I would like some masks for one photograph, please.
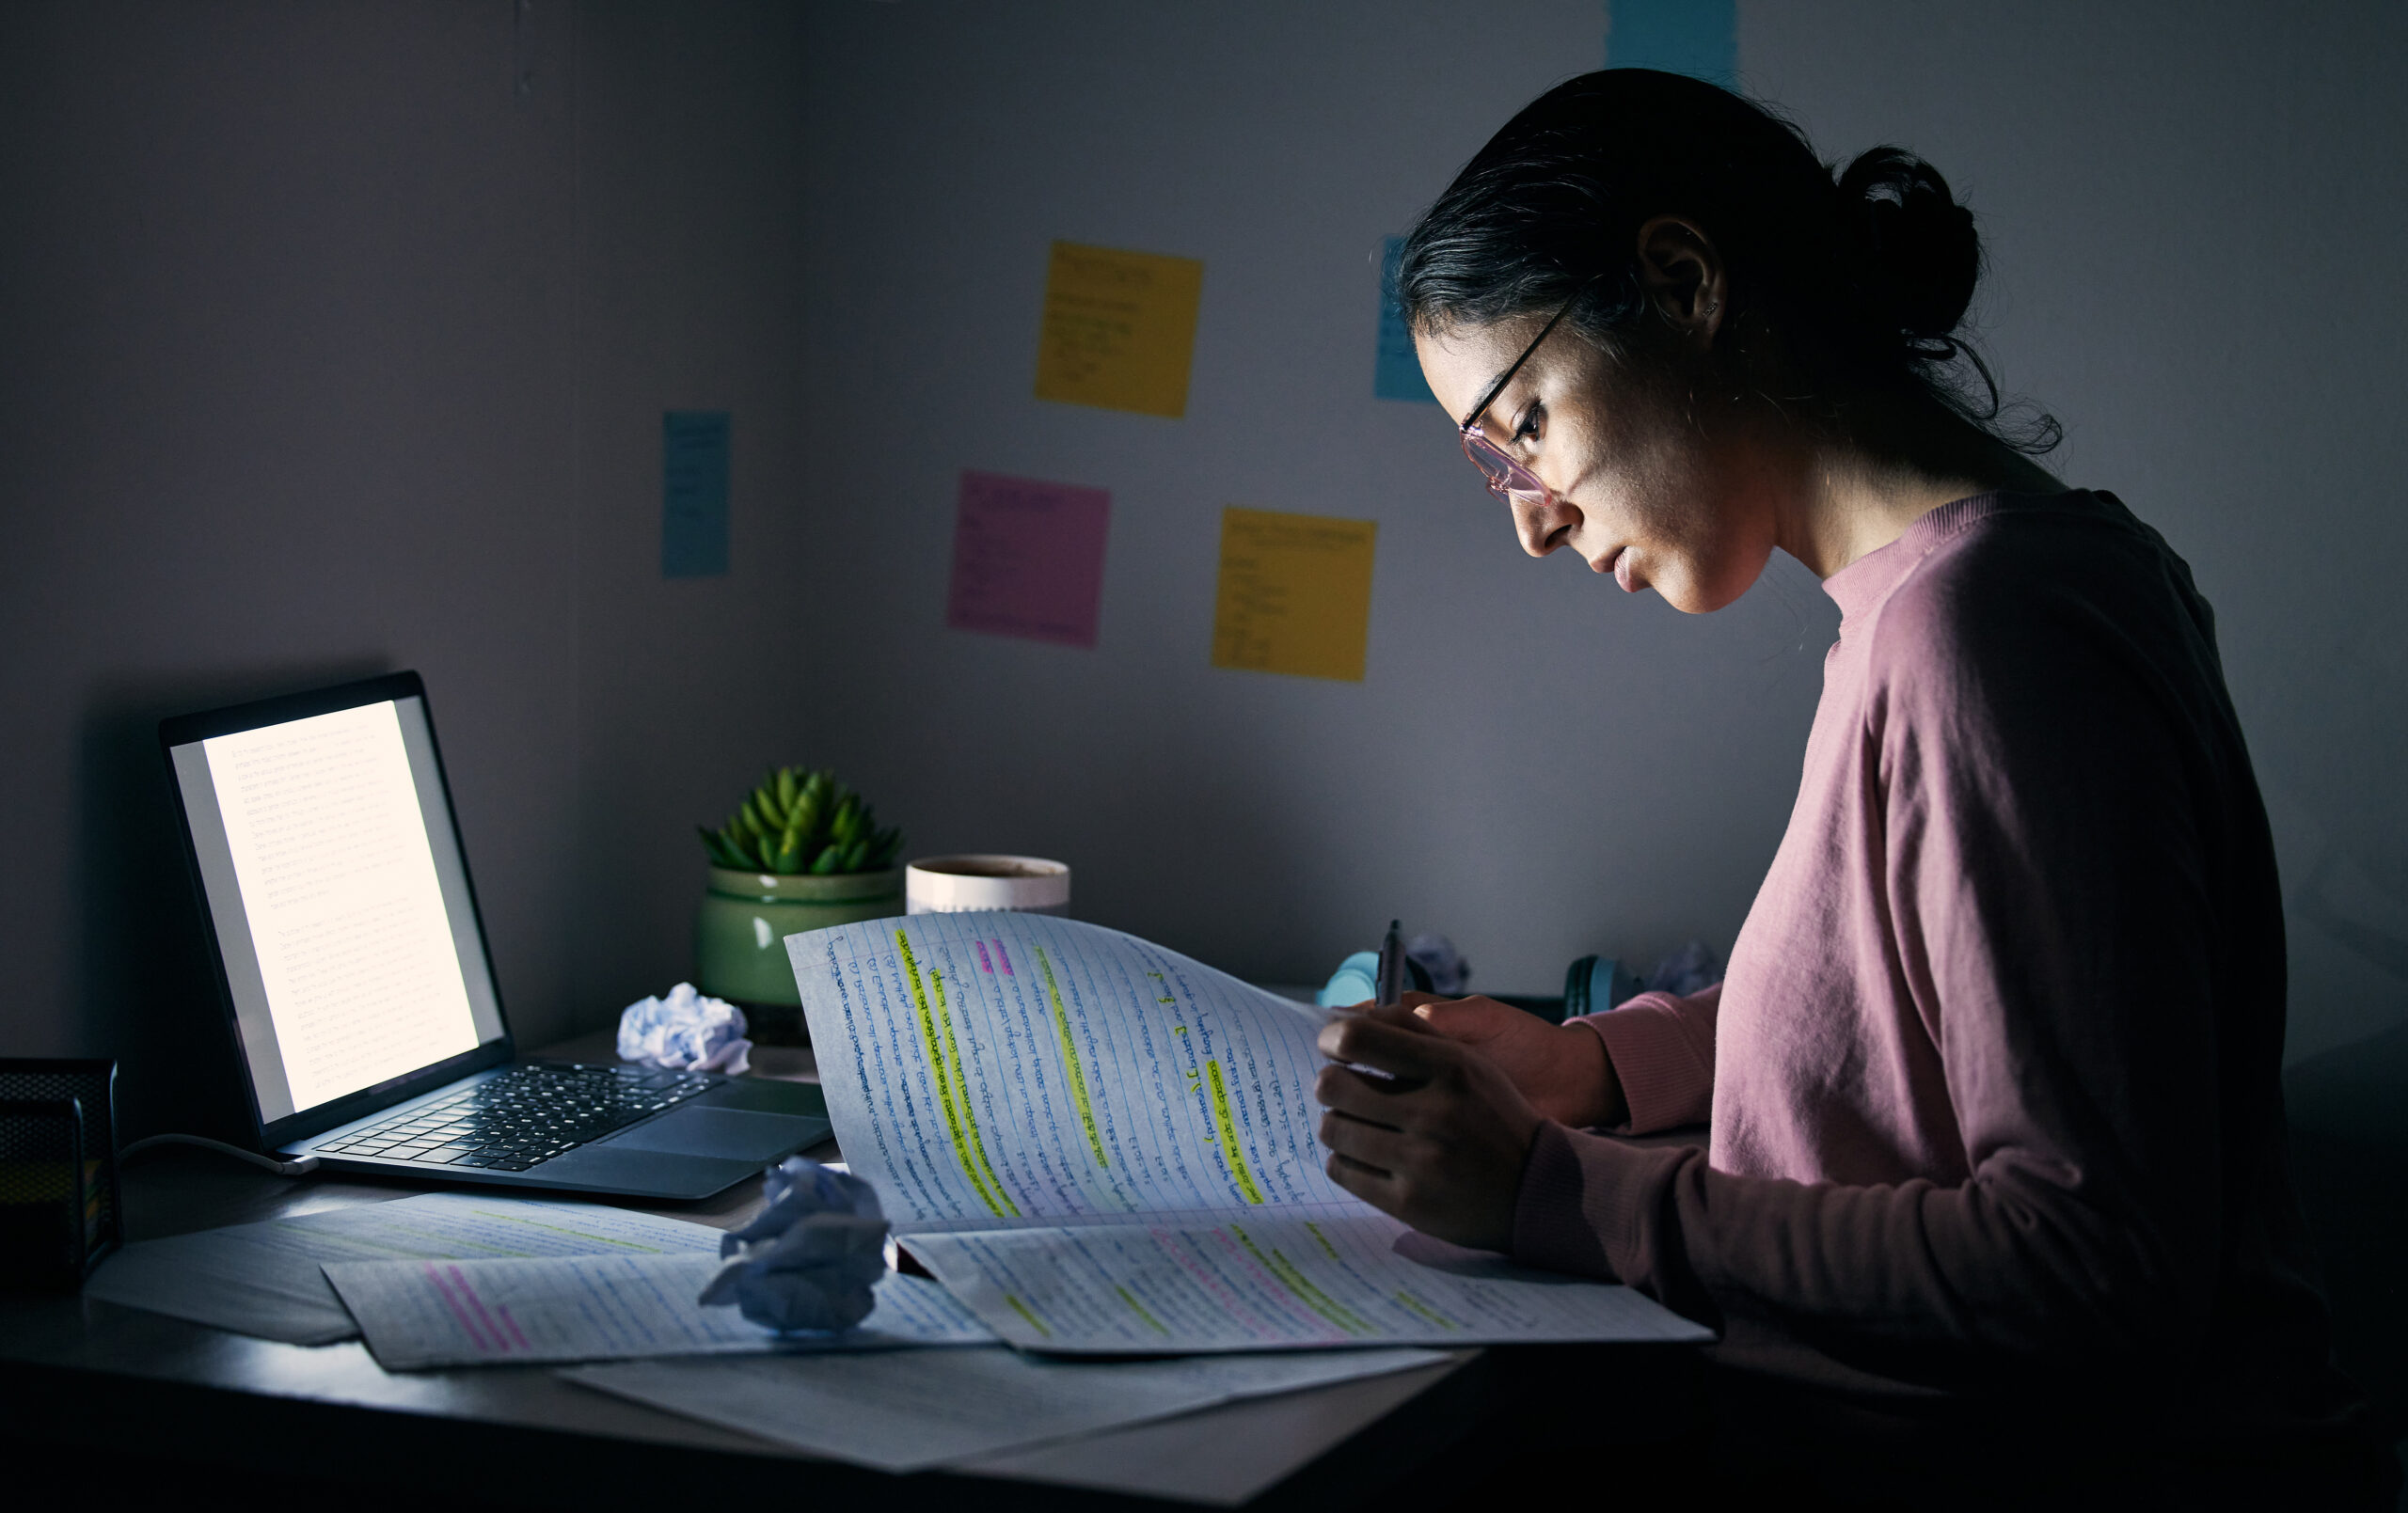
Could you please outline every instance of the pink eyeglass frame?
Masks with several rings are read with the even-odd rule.
[[[1524,498],[1547,506],[1554,502],[1553,491],[1529,469],[1486,437],[1480,426],[1481,419],[1512,380],[1596,280],[1594,276],[1583,282],[1509,368],[1493,384],[1474,409],[1458,425],[1464,451],[1481,472],[1492,493],[1508,499]]]

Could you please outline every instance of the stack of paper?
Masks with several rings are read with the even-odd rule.
[[[380,1363],[393,1370],[467,1364],[547,1363],[801,1349],[877,1350],[905,1347],[991,1345],[995,1338],[937,1284],[892,1273],[878,1284],[876,1307],[858,1328],[834,1335],[779,1335],[744,1318],[734,1307],[705,1307],[694,1300],[721,1265],[714,1256],[679,1254],[640,1257],[602,1255],[509,1260],[335,1263],[324,1268]]]
[[[271,1339],[313,1346],[354,1337],[359,1331],[320,1269],[324,1263],[374,1260],[700,1253],[716,1256],[721,1235],[708,1226],[597,1205],[442,1192],[135,1243],[110,1258],[86,1286],[87,1296]]]
[[[906,1472],[1198,1411],[1235,1400],[1393,1373],[1447,1360],[1443,1354],[1415,1348],[1265,1356],[1220,1356],[1136,1362],[1062,1362],[990,1348],[808,1358],[756,1357],[704,1363],[647,1362],[579,1368],[563,1374],[577,1383],[812,1453],[897,1472]]]
[[[1432,1240],[1344,1192],[1326,1176],[1309,1087],[1323,1063],[1314,1041],[1329,1012],[1289,1001],[1131,936],[1058,918],[1022,913],[962,913],[883,920],[787,938],[833,1127],[853,1172],[874,1183],[915,1256],[990,1329],[1011,1345],[1056,1353],[1146,1354],[1328,1347],[1572,1341],[1704,1341],[1711,1333],[1629,1289],[1542,1273]]]

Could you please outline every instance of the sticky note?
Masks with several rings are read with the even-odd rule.
[[[1401,235],[1385,239],[1381,276],[1381,301],[1374,384],[1374,396],[1380,399],[1436,403],[1435,397],[1428,387],[1396,292],[1396,279],[1404,240]]]
[[[1184,415],[1204,271],[1200,260],[1055,242],[1053,246],[1044,307],[1035,391],[1038,399],[1175,418]]]
[[[729,564],[728,519],[731,418],[727,411],[669,411],[663,415],[662,487],[662,572],[665,578],[724,575]]]
[[[1690,75],[1725,87],[1735,84],[1737,41],[1736,0],[1608,0],[1607,66],[1645,68]]]
[[[946,620],[953,628],[1092,648],[1097,641],[1110,496],[1102,490],[964,470],[960,481]]]
[[[1360,682],[1364,676],[1376,522],[1256,511],[1233,507],[1224,510],[1212,654],[1213,666]]]

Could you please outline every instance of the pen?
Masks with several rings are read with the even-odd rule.
[[[1401,1002],[1405,978],[1405,954],[1401,932],[1401,922],[1392,920],[1380,948],[1377,973],[1375,1000],[1380,1006]]]

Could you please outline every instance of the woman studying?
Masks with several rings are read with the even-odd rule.
[[[1741,596],[1779,547],[1814,570],[1842,612],[1788,828],[1717,987],[1554,1026],[1486,999],[1409,1001],[1332,1023],[1323,1050],[1398,1080],[1327,1066],[1318,1085],[1333,1178],[1424,1232],[1551,1269],[1627,1283],[1719,1331],[1724,1372],[1941,1425],[2050,1424],[2111,1441],[2201,1497],[2261,1484],[2288,1505],[2381,1505],[2387,1469],[2356,1437],[2350,1389],[2332,1370],[2313,1262],[2283,1171],[2284,929],[2272,840],[2204,602],[2181,559],[2112,495],[2068,488],[2035,463],[2054,425],[2005,426],[1986,374],[1956,339],[1982,265],[1973,222],[1932,167],[1893,148],[1865,153],[1834,178],[1794,129],[1735,95],[1677,75],[1615,70],[1573,79],[1523,110],[1467,165],[1407,238],[1397,286],[1428,379],[1532,557],[1570,550],[1619,588],[1707,613]],[[1615,1140],[1708,1122],[1706,1148]]]

